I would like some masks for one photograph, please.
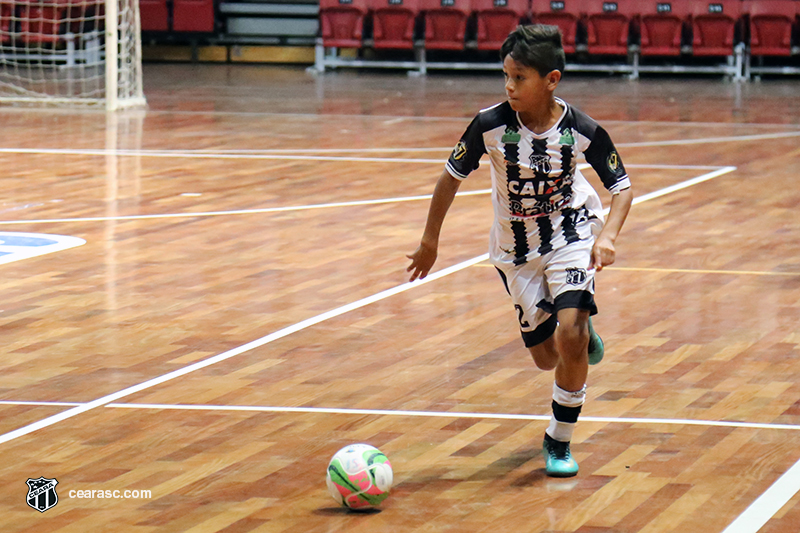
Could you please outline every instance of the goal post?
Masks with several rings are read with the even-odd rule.
[[[102,107],[112,110],[145,105],[142,84],[141,55],[141,37],[138,0],[0,0],[0,104],[15,104],[66,107]]]

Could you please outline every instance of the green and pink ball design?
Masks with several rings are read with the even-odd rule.
[[[367,509],[378,506],[388,496],[393,480],[393,473],[391,465],[387,457],[379,449],[367,444],[352,444],[341,449],[332,457],[327,470],[327,486],[331,495],[339,504],[354,510]]]

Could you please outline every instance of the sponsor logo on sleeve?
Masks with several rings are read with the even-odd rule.
[[[616,151],[612,151],[609,155],[607,159],[607,166],[611,172],[617,172],[620,168],[620,159],[618,154]]]
[[[463,141],[459,141],[455,147],[452,154],[453,159],[457,161],[462,159],[467,153],[467,149],[466,145]]]

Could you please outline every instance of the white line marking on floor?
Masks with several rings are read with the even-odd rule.
[[[4,443],[102,406],[190,373],[226,360],[317,324],[419,286],[436,280],[469,267],[488,258],[488,253],[430,274],[425,279],[412,282],[408,282],[302,321],[240,346],[217,355],[108,395],[30,424],[16,430],[0,435],[0,444]]]
[[[0,265],[28,259],[48,254],[62,251],[86,244],[85,240],[77,237],[62,235],[35,233],[9,232],[1,231],[0,236]]]
[[[715,178],[733,171],[738,167],[728,166],[720,169],[674,185],[649,193],[643,195],[635,199],[633,203],[636,204],[644,202],[653,199],[661,197],[666,195]]]
[[[711,137],[695,139],[664,140],[660,141],[620,143],[616,144],[616,147],[647,147],[706,144],[750,141],[796,137],[800,136],[800,131],[794,131],[792,132],[783,132],[738,136],[733,136]]]
[[[9,405],[32,406],[63,406],[72,407],[76,406],[83,405],[82,403],[72,402],[58,402],[36,401],[22,401],[0,400],[0,405]]]
[[[0,153],[19,154],[94,156],[114,155],[120,157],[217,159],[260,160],[287,160],[343,162],[443,164],[443,159],[404,158],[333,156],[315,155],[326,153],[369,153],[416,152],[437,152],[447,153],[453,149],[449,147],[404,148],[316,149],[228,150],[126,150],[47,148],[18,148],[6,147],[0,149]],[[749,135],[680,139],[617,143],[617,148],[653,147],[666,146],[713,144],[735,142],[741,142],[800,137],[800,131],[790,131]]]
[[[444,418],[469,418],[532,421],[550,421],[550,415],[468,412],[444,411],[413,411],[405,410],[303,407],[263,406],[196,404],[108,403],[105,407],[110,408],[156,410],[225,411],[292,413],[321,414],[362,415],[423,417]],[[800,425],[749,422],[741,421],[727,421],[692,419],[670,419],[635,417],[602,417],[581,415],[580,421],[603,423],[654,424],[663,425],[685,425],[753,429],[800,430]],[[86,405],[82,403],[60,402],[40,402],[1,400],[0,405],[49,406],[67,406],[72,407]]]
[[[120,399],[226,360],[330,319],[436,280],[470,267],[489,258],[487,253],[430,274],[426,278],[412,282],[408,282],[302,321],[235,348],[168,373],[110,394],[76,407],[0,435],[0,444],[7,442],[102,406],[115,402]],[[706,175],[695,178],[669,188],[672,192],[713,178],[700,179],[710,174],[721,175],[719,170]],[[660,196],[657,191],[646,196],[650,199]],[[647,199],[634,198],[634,203],[641,203]],[[736,167],[724,167],[729,172]]]
[[[310,210],[315,209],[349,207],[426,200],[430,199],[433,195],[417,195],[419,196],[402,197],[321,204],[315,204],[239,210],[173,213],[142,215],[126,215],[114,216],[62,218],[52,219],[28,219],[0,220],[0,225],[18,225],[56,223],[120,221],[207,217],[218,216],[230,216],[279,212]],[[666,194],[721,175],[713,172],[677,184],[662,190]],[[468,196],[489,194],[491,189],[483,189],[479,190],[458,192],[456,196]],[[716,169],[715,172],[727,173],[735,169],[736,167],[709,167]],[[579,170],[590,167],[586,163],[578,165]],[[645,201],[649,198],[645,194],[640,201]],[[690,167],[694,168],[705,169],[708,167]],[[681,167],[681,169],[689,169],[689,167]],[[651,165],[644,168],[652,168]]]
[[[798,461],[777,480],[721,533],[757,533],[800,489],[800,461]]]
[[[0,225],[38,224],[60,222],[94,222],[114,220],[118,221],[181,218],[188,218],[241,215],[280,212],[297,211],[330,208],[350,207],[427,200],[431,199],[432,195],[418,195],[420,196],[402,197],[321,204],[315,204],[254,209],[205,212],[193,212],[141,215],[127,215],[108,217],[84,217],[53,219],[10,220],[0,221]],[[472,191],[460,191],[456,196],[471,196],[489,194],[492,189],[484,189]]]
[[[114,403],[106,407],[137,409],[168,409],[251,411],[293,413],[311,413],[359,415],[406,416],[452,418],[469,418],[515,420],[550,421],[551,415],[510,414],[500,413],[456,412],[356,409],[338,408],[288,407],[260,406],[235,406],[213,405]],[[606,423],[656,424],[677,425],[689,425],[742,428],[765,429],[800,430],[800,425],[779,424],[681,419],[638,418],[581,416],[579,420]]]
[[[111,155],[121,157],[179,158],[207,159],[267,160],[289,160],[312,161],[349,162],[398,163],[445,164],[445,159],[395,158],[358,157],[344,157],[280,154],[257,154],[158,150],[116,150],[94,149],[64,149],[32,148],[0,148],[0,154],[49,155],[104,156]]]
[[[455,121],[467,124],[472,120],[474,116],[456,117],[451,116],[377,115],[352,114],[303,113],[249,112],[202,110],[195,111],[183,110],[149,110],[146,112],[150,115],[160,114],[175,115],[208,115],[257,116],[302,117],[317,121],[321,119],[364,119],[387,120],[396,119],[426,121]],[[778,123],[751,123],[743,122],[739,123],[723,122],[687,122],[644,120],[612,120],[602,120],[604,124],[640,125],[644,124],[690,128],[702,126],[711,127],[723,127],[727,129],[739,127],[748,129],[759,128],[772,128],[776,127],[789,128],[794,126],[792,124]],[[16,112],[15,108],[5,108],[3,112]]]
[[[696,269],[663,268],[643,267],[613,267],[605,267],[605,270],[614,271],[654,272],[661,273],[677,273],[700,274],[709,274],[732,275],[738,276],[742,275],[755,276],[776,276],[795,277],[800,276],[800,272],[784,272],[762,271],[748,271],[726,270]]]

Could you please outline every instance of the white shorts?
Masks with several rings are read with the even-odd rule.
[[[594,300],[594,283],[595,269],[589,269],[594,238],[574,242],[518,266],[506,263],[495,264],[516,309],[524,342],[527,347],[532,347],[548,339],[554,332],[557,324],[556,315],[560,309],[573,308],[588,310],[592,316],[598,312]]]

